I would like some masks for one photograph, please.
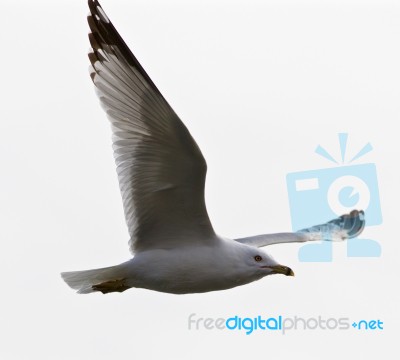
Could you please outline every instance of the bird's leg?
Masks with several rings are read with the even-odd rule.
[[[102,292],[104,294],[112,292],[122,292],[130,288],[124,284],[126,279],[116,279],[97,284],[91,286],[93,290]]]

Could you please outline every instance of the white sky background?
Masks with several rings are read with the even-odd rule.
[[[218,233],[233,238],[291,229],[285,177],[289,172],[330,167],[329,163],[312,152],[319,143],[338,156],[337,132],[349,132],[349,153],[354,153],[368,141],[375,149],[357,163],[373,162],[377,165],[384,224],[365,229],[365,236],[381,241],[383,256],[376,259],[346,259],[346,244],[335,244],[333,263],[300,263],[297,258],[298,244],[274,246],[268,249],[278,261],[293,268],[297,277],[274,276],[233,290],[196,295],[175,296],[135,288],[122,294],[78,296],[61,281],[59,272],[112,265],[128,259],[128,239],[112,154],[110,127],[95,95],[88,73],[87,1],[1,1],[0,41],[1,45],[0,170],[0,268],[1,272],[0,351],[1,359],[171,359],[238,358],[315,359],[359,358],[370,359],[399,352],[395,339],[400,321],[398,267],[399,242],[397,228],[400,175],[399,164],[400,70],[400,5],[394,1],[152,1],[102,1],[103,8],[156,84],[190,130],[209,164],[206,191],[209,214]],[[294,331],[288,334],[257,332],[247,337],[243,332],[187,330],[187,316],[194,312],[200,317],[258,316],[348,317],[384,320],[385,328],[382,332]]]

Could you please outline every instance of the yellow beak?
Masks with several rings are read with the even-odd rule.
[[[283,274],[287,276],[295,276],[295,275],[292,269],[286,266],[278,265],[274,266],[262,266],[262,268],[267,268],[271,269],[273,274]]]

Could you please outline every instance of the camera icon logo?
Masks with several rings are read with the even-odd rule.
[[[290,173],[286,176],[292,225],[294,231],[327,221],[356,209],[365,210],[366,226],[380,225],[382,221],[376,166],[372,163],[355,165],[344,165],[347,140],[347,134],[341,133],[339,139],[342,158],[341,166],[321,145],[316,148],[316,153],[339,165],[337,167]],[[298,254],[300,262],[332,262],[332,241],[323,241],[323,242],[308,244],[301,247]],[[381,253],[381,246],[376,240],[355,238],[347,240],[347,257],[379,257]],[[348,162],[350,163],[373,149],[369,143]]]

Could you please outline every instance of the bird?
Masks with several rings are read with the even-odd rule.
[[[293,270],[277,261],[261,248],[272,244],[326,240],[339,241],[358,236],[365,226],[365,213],[361,210],[355,210],[325,223],[294,232],[260,235],[237,239],[231,239],[216,234],[207,213],[204,195],[207,165],[199,147],[186,127],[155,85],[119,34],[97,0],[88,0],[90,12],[88,16],[90,49],[88,56],[90,61],[90,74],[102,107],[111,123],[113,148],[125,217],[130,237],[129,244],[133,257],[118,265],[96,269],[61,273],[63,280],[73,289],[82,294],[99,292],[105,294],[124,291],[131,288],[140,288],[172,294],[202,293],[228,289],[247,284],[273,274],[294,275]]]

